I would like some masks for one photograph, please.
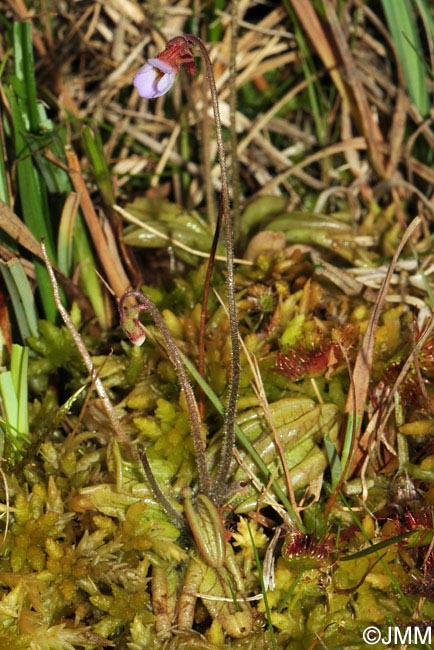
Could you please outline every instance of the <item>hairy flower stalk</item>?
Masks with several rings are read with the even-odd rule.
[[[211,489],[205,454],[205,445],[203,440],[201,424],[196,400],[177,346],[160,312],[151,299],[139,291],[129,291],[122,296],[119,302],[119,312],[121,325],[133,344],[140,345],[144,342],[144,329],[137,317],[139,311],[146,311],[150,314],[163,338],[168,356],[175,369],[186,400],[190,424],[192,428],[192,432],[196,461],[199,477],[199,490],[205,494],[210,494]],[[129,298],[135,298],[139,301],[138,305],[131,307],[126,306],[125,301]],[[143,336],[139,336],[139,330],[140,328]]]
[[[225,241],[227,261],[227,268],[226,279],[231,345],[231,373],[229,381],[229,392],[224,421],[223,441],[220,456],[220,460],[215,479],[212,492],[217,501],[224,497],[222,493],[227,486],[227,477],[232,456],[232,452],[235,442],[235,427],[236,406],[239,384],[239,361],[240,353],[238,335],[238,323],[235,296],[234,267],[234,247],[233,242],[234,238],[232,218],[230,207],[229,192],[223,139],[217,92],[212,65],[206,48],[201,40],[191,35],[185,37],[198,46],[202,58],[205,64],[207,77],[209,81],[216,128],[217,147],[221,173],[221,209],[219,213],[219,219],[223,218],[225,229]]]
[[[236,412],[236,406],[239,384],[239,347],[234,275],[233,225],[230,204],[223,138],[216,86],[212,66],[207,49],[200,39],[192,35],[183,35],[170,40],[165,49],[155,59],[151,59],[135,74],[134,83],[140,95],[147,98],[159,97],[170,89],[181,66],[185,65],[189,74],[194,74],[196,70],[193,55],[193,46],[197,46],[205,67],[206,74],[210,87],[215,122],[218,154],[221,173],[221,204],[208,269],[203,308],[205,314],[207,297],[214,259],[213,249],[216,246],[222,220],[225,227],[225,241],[227,260],[226,280],[231,344],[231,366],[228,395],[223,428],[223,439],[219,463],[210,493],[216,502],[221,501],[227,488],[226,481],[230,465],[235,438],[234,428]]]

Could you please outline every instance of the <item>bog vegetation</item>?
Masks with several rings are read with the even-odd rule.
[[[434,606],[434,390],[433,125],[434,19],[429,1],[284,0],[283,2],[143,3],[136,0],[79,3],[2,1],[0,42],[0,324],[2,356],[0,378],[0,647],[12,650],[283,649],[366,648],[365,628],[409,630],[407,648],[430,647]]]

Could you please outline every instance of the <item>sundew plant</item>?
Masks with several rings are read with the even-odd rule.
[[[159,7],[147,3],[51,4],[38,9],[10,0],[2,13],[0,88],[0,324],[2,363],[0,370],[0,648],[40,650],[149,650],[273,649],[432,647],[434,478],[432,187],[432,11],[425,1],[387,3],[321,2],[169,4]]]

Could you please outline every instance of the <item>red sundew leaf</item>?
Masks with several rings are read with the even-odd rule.
[[[319,347],[313,347],[309,348],[301,344],[285,353],[279,352],[276,356],[276,369],[291,381],[296,381],[306,376],[326,376],[328,379],[344,358],[343,348],[348,352],[352,347],[356,338],[357,329],[352,325],[346,325],[345,327],[332,330],[330,340],[325,340],[324,332],[318,331],[316,337],[319,342]]]
[[[423,375],[424,376],[430,379],[434,378],[434,335],[431,335],[427,340],[421,350],[418,358],[419,366]]]

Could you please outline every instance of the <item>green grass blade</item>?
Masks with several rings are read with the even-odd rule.
[[[5,161],[7,158],[7,152],[3,150],[5,144],[2,137],[0,139],[0,200],[9,205],[10,200],[9,195],[8,186],[8,182],[6,170]],[[0,122],[2,119],[2,113],[0,109]],[[0,86],[0,93],[1,91],[1,84]]]
[[[403,604],[410,615],[412,612],[411,604],[403,592],[399,583],[387,563],[381,555],[380,557],[378,548],[374,549],[371,547],[375,546],[367,534],[360,520],[355,512],[343,495],[340,495],[345,506],[364,537],[365,537],[366,541],[370,546],[366,549],[362,549],[360,552],[368,551],[368,553],[374,552],[389,578],[394,588],[399,595]],[[341,556],[340,561],[344,560]],[[351,559],[354,559],[354,553]],[[386,544],[389,540],[385,540]],[[394,542],[397,538],[397,537],[394,538]],[[385,543],[381,542],[380,545]]]
[[[80,281],[85,293],[89,298],[99,322],[104,329],[108,327],[106,311],[100,280],[95,269],[96,264],[94,258],[90,242],[80,212],[72,219],[72,215],[66,216],[64,211],[60,219],[57,244],[58,266],[67,276],[71,273],[73,261],[80,269]],[[43,131],[43,135],[34,136],[27,133],[27,142],[32,151],[34,161],[39,172],[40,181],[44,183],[46,191],[56,199],[60,196],[69,195],[72,189],[71,182],[67,173],[45,155],[45,151],[49,151],[55,159],[64,162],[64,141],[63,132],[58,130],[47,116],[43,105],[38,103],[39,129]],[[108,166],[106,170],[109,175]],[[56,258],[50,254],[52,259]],[[54,242],[54,233],[52,237]]]
[[[79,202],[79,196],[75,193],[71,192],[67,196],[60,220],[57,243],[57,256],[59,269],[68,277],[72,268],[73,238],[74,228]]]
[[[59,265],[68,277],[74,264],[80,271],[80,283],[84,292],[89,299],[100,325],[106,330],[109,326],[100,279],[96,271],[96,263],[87,231],[80,211],[74,214],[75,208],[71,211],[69,206],[65,203],[63,208],[59,226],[57,248]],[[61,192],[67,195],[66,201],[68,201],[68,196],[74,196],[70,180],[68,176]],[[61,151],[55,155],[63,161],[64,157],[62,144]]]
[[[10,298],[11,299],[16,321],[17,322],[22,340],[25,341],[30,334],[31,336],[31,331],[28,325],[25,315],[25,310],[23,306],[19,292],[15,284],[10,268],[10,263],[0,262],[0,270]]]
[[[247,520],[247,526],[254,556],[262,593],[268,629],[269,631],[272,648],[274,650],[278,649],[277,648],[276,640],[274,630],[271,618],[271,610],[269,604],[263,576],[262,566],[261,563],[249,522]]]
[[[416,18],[410,0],[381,0],[388,26],[397,50],[399,59],[402,66],[409,94],[412,100],[422,115],[426,116],[430,109],[429,93],[427,88],[423,53]]]
[[[326,101],[320,82],[316,80],[317,71],[308,42],[300,25],[296,14],[291,5],[289,0],[284,0],[284,4],[293,24],[297,43],[301,53],[301,64],[306,81],[313,80],[308,83],[307,90],[311,113],[315,124],[317,137],[320,144],[326,145],[327,121],[323,117],[329,115],[330,111],[329,107],[325,105]]]
[[[418,531],[412,530],[387,539],[376,544],[372,544],[368,547],[350,555],[346,556],[342,556],[338,559],[341,562],[352,560],[367,556],[373,553],[377,553],[379,551],[392,545],[396,544],[412,535]]]
[[[95,179],[102,195],[104,201],[107,206],[112,206],[115,202],[115,198],[112,185],[112,179],[106,159],[100,134],[98,130],[92,130],[88,127],[84,127],[82,136],[84,141],[86,152],[92,165],[95,175]]]
[[[217,15],[219,11],[224,11],[226,6],[225,0],[214,0],[213,2],[208,4],[208,10],[213,12],[215,16],[214,20],[211,20],[208,27],[208,41],[212,43],[220,40],[222,36],[223,30],[222,23],[222,19]]]
[[[28,119],[28,129],[36,132],[39,128],[39,120],[37,103],[36,84],[34,74],[34,67],[32,37],[31,32],[31,23],[25,22],[16,22],[13,27],[14,47],[14,64],[15,76],[19,83],[19,93],[22,104]]]
[[[19,460],[22,456],[24,450],[30,442],[29,433],[28,408],[28,349],[15,344],[12,346],[11,359],[11,369],[0,374],[0,395],[2,402],[5,419],[3,423],[4,435],[4,441],[9,443],[11,452],[15,460]],[[3,446],[3,439],[0,443]]]
[[[331,476],[331,485],[333,490],[338,484],[340,479],[343,471],[341,462],[339,458],[336,447],[327,434],[324,437],[324,444],[327,455],[329,461]]]
[[[62,266],[71,268],[70,259],[72,246],[74,260],[81,268],[80,280],[86,293],[91,301],[96,315],[102,326],[107,327],[107,317],[100,282],[95,270],[95,264],[90,244],[81,217],[76,217],[72,244],[65,239],[66,233],[62,230],[59,243],[56,248],[48,198],[48,194],[59,195],[66,194],[72,190],[69,177],[64,170],[47,158],[43,153],[46,149],[62,162],[64,158],[62,135],[48,118],[43,105],[37,102],[30,26],[25,23],[17,23],[14,27],[14,51],[15,77],[11,79],[12,88],[5,88],[10,103],[14,135],[16,163],[22,215],[26,224],[37,239],[43,238],[50,258],[56,262],[56,253],[58,249],[62,256]],[[52,295],[51,287],[45,267],[39,260],[34,260],[38,286],[46,317],[53,322],[58,314]]]
[[[18,410],[16,426],[17,430],[21,434],[27,435],[29,430],[28,411],[28,350],[29,349],[13,343],[11,355],[11,374],[15,392],[17,398]]]
[[[2,399],[5,419],[9,429],[9,425],[15,436],[17,435],[17,429],[16,424],[18,420],[18,400],[16,395],[11,373],[9,370],[0,374],[0,394]]]
[[[432,12],[432,2],[430,3],[426,0],[415,0],[415,3],[422,18],[426,26],[429,31],[428,37],[434,38],[434,16]],[[427,74],[431,76],[432,80],[434,77],[434,71],[426,64],[426,70]]]
[[[74,235],[74,259],[80,267],[80,279],[91,302],[101,326],[105,329],[109,326],[100,280],[96,273],[94,260],[81,217],[76,220],[76,227]],[[115,204],[115,198],[113,190],[111,173],[106,159],[102,140],[98,130],[84,127],[82,135],[86,152],[94,171],[96,181],[104,202],[109,209]],[[116,213],[112,213],[117,217]]]
[[[96,316],[102,328],[106,330],[109,326],[100,279],[96,271],[96,264],[89,240],[81,215],[79,214],[76,220],[74,232],[73,247],[73,258],[74,264],[80,268],[80,283],[83,287],[84,293],[88,296],[94,310]]]
[[[10,261],[5,263],[0,263],[0,271],[3,277],[11,299],[16,319],[20,332],[22,340],[25,341],[28,336],[38,336],[38,322],[37,311],[32,290],[21,263],[16,257]]]
[[[4,153],[0,150],[0,199],[5,203],[9,204],[9,200],[7,180],[5,165],[4,163],[5,157]]]
[[[305,570],[301,569],[299,574],[298,574],[280,603],[278,608],[278,612],[281,613],[285,607],[285,606],[292,596],[296,588],[303,576],[305,572]]]
[[[10,104],[15,151],[16,165],[19,193],[22,213],[26,224],[37,239],[44,238],[51,259],[55,260],[55,250],[46,189],[39,176],[31,156],[31,147],[26,136],[30,129],[38,131],[39,127],[39,117],[34,76],[31,33],[30,26],[26,23],[16,23],[13,30],[14,42],[14,57],[15,75],[11,79],[11,86],[4,88]],[[53,299],[47,271],[44,266],[39,260],[35,260],[35,270],[41,299],[46,317],[52,321],[56,319],[57,310]]]

